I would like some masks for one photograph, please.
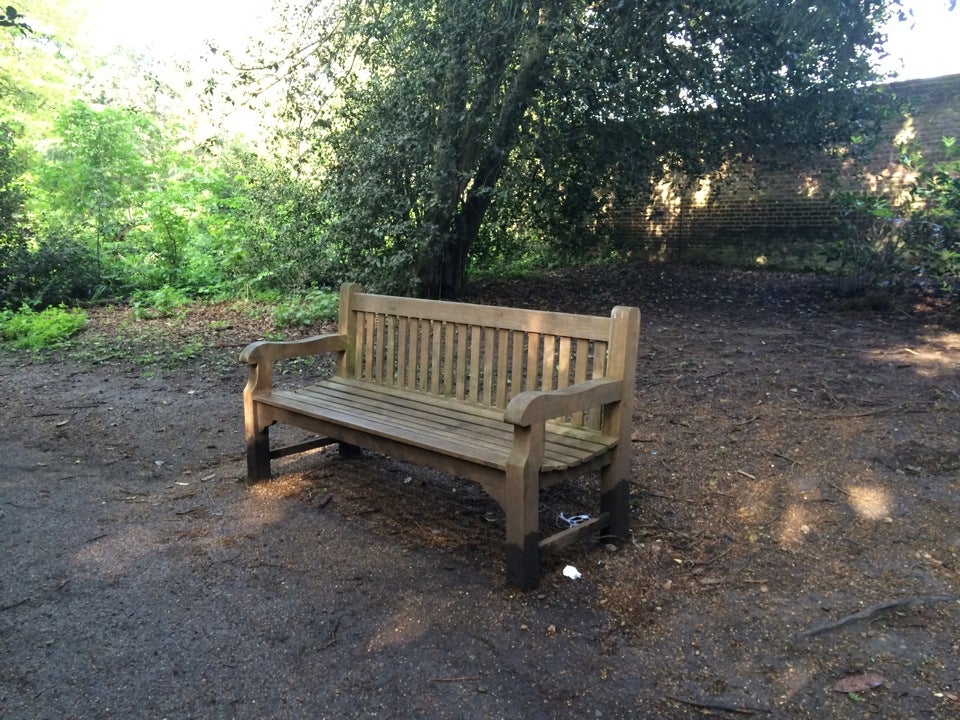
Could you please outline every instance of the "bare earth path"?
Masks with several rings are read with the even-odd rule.
[[[0,718],[672,718],[760,716],[794,718],[956,718],[960,710],[960,331],[927,307],[904,305],[879,314],[836,309],[815,279],[703,269],[620,267],[601,291],[592,286],[593,271],[557,273],[533,280],[478,284],[469,300],[605,314],[613,304],[638,304],[643,321],[634,448],[633,537],[625,548],[577,545],[548,567],[539,590],[524,595],[504,586],[501,559],[502,518],[494,505],[470,484],[376,456],[346,462],[326,453],[288,463],[276,480],[251,489],[243,485],[240,395],[246,372],[234,360],[243,343],[261,337],[269,324],[231,307],[208,308],[176,320],[133,322],[124,309],[100,310],[75,347],[41,358],[7,352],[0,359],[4,396],[0,426]],[[542,523],[578,509],[582,491],[558,488],[546,498]],[[559,573],[568,562],[584,574],[577,582]],[[288,373],[298,376],[314,368],[293,364]]]

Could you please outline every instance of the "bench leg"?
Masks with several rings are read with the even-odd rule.
[[[361,457],[362,453],[361,449],[359,446],[343,442],[338,442],[338,452],[340,457],[344,459],[355,459]]]
[[[271,475],[270,462],[269,428],[263,428],[262,430],[248,429],[246,440],[247,470],[248,482],[253,483],[269,479]]]
[[[629,537],[629,517],[630,513],[628,471],[621,459],[615,459],[613,463],[601,469],[600,494],[600,512],[610,513],[611,524],[607,531],[610,540],[614,542],[626,542]]]
[[[538,515],[539,489],[539,480],[536,471],[525,473],[511,469],[507,472],[506,485],[505,509],[506,519],[506,571],[508,584],[526,590],[535,588],[539,580],[540,564]]]

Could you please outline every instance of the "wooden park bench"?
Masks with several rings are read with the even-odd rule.
[[[271,459],[337,442],[343,450],[367,449],[478,482],[504,509],[506,524],[506,566],[508,583],[525,589],[537,585],[542,556],[566,546],[585,533],[603,530],[611,539],[625,539],[628,533],[630,444],[639,330],[639,309],[616,306],[609,318],[367,294],[353,283],[340,289],[339,332],[290,342],[254,342],[240,354],[251,372],[243,395],[249,481],[268,479]],[[541,540],[538,521],[540,488],[595,469],[600,473],[599,514]],[[277,389],[272,383],[274,361],[328,353],[338,356],[334,376],[295,390]],[[290,424],[319,435],[319,439],[287,448],[270,449],[268,429],[274,423]]]

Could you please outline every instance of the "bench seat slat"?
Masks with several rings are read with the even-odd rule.
[[[336,408],[342,412],[355,414],[364,418],[364,422],[393,427],[402,434],[404,428],[410,427],[427,434],[433,431],[446,433],[464,445],[481,448],[494,447],[509,450],[512,437],[509,431],[512,427],[500,421],[500,427],[493,426],[482,417],[463,414],[438,419],[413,407],[389,403],[384,400],[367,400],[357,395],[352,397],[300,391],[296,395],[302,399],[310,398],[310,402],[316,402],[326,408]],[[610,445],[602,442],[590,443],[579,441],[573,449],[561,433],[549,437],[550,441],[545,449],[544,469],[562,469],[578,464],[607,450]]]
[[[325,396],[337,390],[348,403],[354,403],[360,398],[366,399],[378,413],[383,413],[382,406],[388,396],[390,403],[403,405],[404,411],[423,419],[426,427],[432,427],[448,418],[452,421],[462,420],[469,423],[472,428],[500,437],[512,428],[504,423],[502,411],[483,406],[452,402],[443,398],[407,392],[397,389],[386,390],[378,385],[338,378],[324,382],[320,394]],[[582,458],[609,448],[617,440],[600,435],[598,432],[560,423],[549,423],[548,426],[558,447],[569,447],[569,454],[574,462]],[[303,393],[312,393],[315,386],[310,386],[297,391]]]
[[[499,427],[503,424],[504,410],[476,404],[453,402],[448,398],[406,391],[400,388],[385,387],[378,384],[336,377],[323,382],[324,387],[329,388],[337,387],[351,396],[356,393],[377,399],[385,394],[405,403],[411,407],[420,409],[427,408],[432,421],[436,421],[436,414],[441,412],[464,413],[472,417],[481,418],[488,424]],[[555,431],[574,441],[581,439],[587,442],[595,442],[598,435],[597,431],[563,423],[557,423]],[[303,391],[310,390],[308,385]]]
[[[432,397],[435,413],[413,405],[404,393],[361,382],[344,383],[339,378],[296,391],[277,390],[257,398],[262,403],[293,410],[315,418],[334,421],[345,426],[425,448],[441,450],[455,457],[503,470],[512,444],[512,425],[491,417],[490,409],[449,401],[445,404]],[[615,440],[595,433],[589,438],[581,430],[571,437],[569,428],[548,422],[543,472],[557,471],[586,462],[602,454],[615,444]],[[349,384],[349,393],[344,386]]]
[[[402,408],[382,406],[377,410],[368,409],[360,412],[354,407],[326,403],[321,406],[303,394],[284,397],[282,392],[260,399],[263,403],[289,409],[308,416],[331,421],[348,427],[432,450],[441,450],[457,458],[486,465],[500,470],[504,469],[511,439],[505,432],[499,437],[480,437],[480,426],[464,422],[443,426],[431,426],[415,422],[397,411]],[[549,432],[542,471],[564,470],[569,466],[579,464],[599,455],[610,448],[605,445],[595,445],[591,452],[572,454],[558,441],[563,436],[552,436]]]
[[[450,440],[449,434],[435,432],[427,434],[409,426],[400,428],[386,424],[383,417],[365,418],[351,411],[338,408],[323,408],[293,393],[278,392],[257,399],[262,403],[293,411],[306,417],[327,421],[343,427],[377,435],[416,447],[437,451],[455,458],[476,463],[499,470],[504,466],[503,458],[493,449],[470,448]]]
[[[485,447],[502,442],[503,433],[497,433],[477,423],[477,418],[465,413],[450,414],[442,418],[431,418],[431,414],[394,401],[397,397],[389,394],[365,396],[359,393],[352,396],[341,392],[335,385],[313,386],[299,390],[295,394],[298,399],[314,406],[322,413],[331,410],[354,414],[366,424],[373,422],[379,426],[395,428],[397,433],[408,427],[425,434],[433,430],[455,436],[470,432],[469,436],[463,438],[463,444]]]

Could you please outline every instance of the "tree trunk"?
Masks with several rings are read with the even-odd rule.
[[[460,296],[464,289],[470,249],[477,237],[490,201],[471,195],[459,209],[445,232],[438,232],[426,241],[419,252],[417,270],[421,296],[432,299],[454,299]]]
[[[547,23],[547,12],[538,10],[538,22],[531,36],[527,39],[521,62],[513,78],[505,81],[508,86],[482,147],[478,148],[472,133],[455,133],[460,139],[456,167],[461,170],[473,166],[471,181],[462,184],[453,198],[447,195],[448,186],[440,185],[436,204],[439,209],[432,222],[426,227],[427,235],[420,248],[417,264],[420,293],[423,297],[452,299],[458,297],[464,289],[469,252],[478,235],[485,215],[491,204],[494,190],[500,179],[508,156],[519,136],[519,128],[530,102],[540,88],[549,43],[557,28]]]

